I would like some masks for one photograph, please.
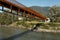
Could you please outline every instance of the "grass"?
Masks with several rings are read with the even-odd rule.
[[[56,22],[58,23],[51,23],[53,22],[47,23],[34,21],[29,21],[31,22],[27,21],[18,21],[17,24],[20,25],[22,24],[24,27],[29,28],[33,28],[33,24],[34,25],[38,23],[40,24],[40,27],[38,28],[47,29],[56,30],[60,30],[60,23]]]

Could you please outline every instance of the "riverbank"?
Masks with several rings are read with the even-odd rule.
[[[2,27],[9,28],[16,29],[20,29],[31,30],[33,28],[27,28],[21,25],[17,26],[18,27],[14,26],[10,26],[4,25],[2,26],[0,26],[1,29],[1,27],[4,28]],[[60,30],[55,30],[51,29],[53,30],[49,29],[45,29],[37,28],[39,29],[33,31],[38,32],[49,32],[60,33]]]
[[[60,33],[60,30],[56,30],[44,29],[38,28],[37,30],[33,30],[33,31],[38,32],[51,32],[56,33]],[[28,30],[31,30],[31,28],[28,28]]]
[[[53,30],[45,29],[37,28],[39,29],[35,31],[40,32],[49,32],[60,33],[60,30]]]

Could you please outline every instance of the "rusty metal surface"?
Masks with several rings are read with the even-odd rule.
[[[7,1],[17,5],[18,6],[25,8],[25,6],[15,0],[7,0]]]
[[[12,5],[12,6],[17,8],[17,11],[18,9],[21,9],[28,12],[29,13],[35,15],[36,17],[41,18],[42,20],[46,20],[46,17],[39,13],[37,13],[37,12],[29,8],[26,7],[27,7],[16,1],[16,0],[0,0],[0,2],[3,2],[11,6]],[[9,8],[8,6],[5,6],[5,7]],[[15,8],[14,10],[16,10]],[[1,4],[1,3],[0,4]],[[11,8],[10,8],[11,9]]]

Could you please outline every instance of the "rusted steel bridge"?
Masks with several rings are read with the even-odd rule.
[[[23,5],[15,0],[0,0],[0,6],[2,6],[2,10],[4,10],[4,7],[9,8],[11,10],[11,14],[13,9],[14,11],[18,12],[16,13],[17,15],[22,14],[22,16],[27,16],[32,17],[30,18],[36,17],[43,20],[47,20],[47,18],[41,14],[36,12],[36,11],[33,10]],[[22,13],[21,14],[21,12],[22,12]]]

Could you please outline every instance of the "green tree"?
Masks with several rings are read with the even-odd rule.
[[[60,9],[59,11],[60,7],[55,5],[56,6],[51,6],[53,7],[49,8],[51,14],[51,18],[52,22],[59,22],[56,20],[60,20],[56,18],[60,17]]]

